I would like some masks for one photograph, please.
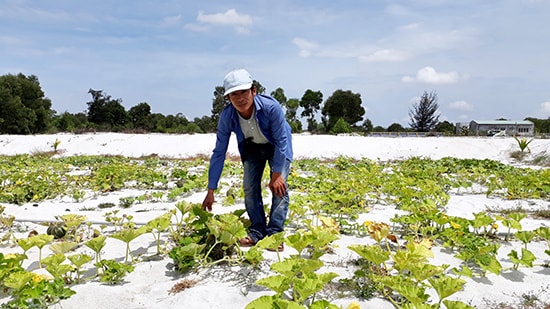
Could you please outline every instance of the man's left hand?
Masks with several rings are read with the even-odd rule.
[[[280,197],[282,197],[287,194],[286,193],[287,188],[286,183],[284,179],[280,173],[272,173],[272,175],[269,183],[269,187],[272,193],[273,194]]]

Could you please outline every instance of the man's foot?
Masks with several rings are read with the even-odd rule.
[[[255,245],[257,243],[249,236],[247,236],[238,240],[240,247],[251,247]]]
[[[278,245],[277,248],[267,248],[266,250],[274,252],[280,252],[284,251],[284,244],[282,243]]]

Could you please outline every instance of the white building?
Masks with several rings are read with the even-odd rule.
[[[497,135],[520,136],[534,136],[534,123],[530,121],[526,120],[472,120],[469,125],[469,130],[470,134],[475,135],[486,135],[490,136]]]

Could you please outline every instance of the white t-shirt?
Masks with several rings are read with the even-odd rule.
[[[252,137],[252,142],[259,144],[265,144],[269,142],[265,136],[261,131],[256,117],[255,107],[252,116],[248,119],[243,118],[239,113],[237,113],[239,117],[239,121],[241,129],[246,139]]]

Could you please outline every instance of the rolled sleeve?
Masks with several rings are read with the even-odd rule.
[[[216,143],[210,160],[210,164],[208,174],[208,189],[217,189],[218,185],[223,169],[226,155],[231,134],[230,123],[227,119],[228,118],[221,115],[217,130],[216,137]]]

